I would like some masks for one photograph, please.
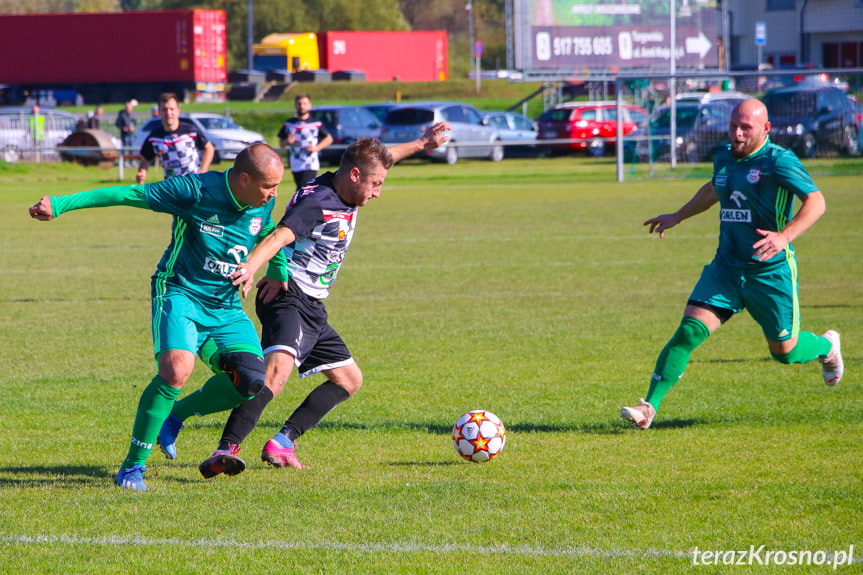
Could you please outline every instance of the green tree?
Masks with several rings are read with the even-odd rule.
[[[470,46],[469,29],[469,14],[466,8],[466,0],[440,0],[432,2],[425,0],[399,0],[400,7],[412,30],[445,30],[449,37],[449,51],[450,75],[454,77],[463,77],[467,75],[474,47]],[[487,69],[494,68],[497,60],[503,68],[506,62],[505,0],[472,0],[472,9],[474,21],[474,40],[482,41],[483,47],[482,66]]]

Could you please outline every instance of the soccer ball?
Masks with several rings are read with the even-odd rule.
[[[506,441],[506,430],[500,419],[491,412],[483,410],[473,410],[460,417],[455,424],[452,433],[452,439],[456,452],[463,458],[473,462],[485,462],[499,454],[502,450]]]

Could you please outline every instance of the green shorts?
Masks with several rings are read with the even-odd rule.
[[[746,309],[761,327],[766,338],[775,341],[783,341],[797,336],[800,328],[800,317],[796,260],[793,256],[787,260],[768,267],[751,270],[727,267],[714,261],[704,267],[702,274],[690,296],[690,301],[703,303],[712,306],[729,310],[736,313]]]
[[[253,323],[242,309],[208,309],[196,300],[181,293],[169,293],[152,299],[152,321],[154,352],[156,358],[166,351],[179,348],[196,354],[215,371],[219,371],[216,366],[218,355],[227,351],[246,351],[263,357],[259,339]]]

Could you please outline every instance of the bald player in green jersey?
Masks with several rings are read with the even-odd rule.
[[[152,331],[158,371],[140,398],[128,453],[115,479],[120,487],[137,491],[147,491],[143,478],[146,462],[162,426],[182,388],[192,373],[197,352],[215,373],[194,395],[194,410],[201,415],[232,409],[252,397],[265,386],[265,365],[255,326],[243,310],[241,299],[230,277],[259,240],[274,229],[271,213],[284,170],[280,155],[267,144],[256,144],[241,151],[230,171],[181,176],[146,185],[119,186],[93,190],[65,196],[46,196],[29,209],[32,218],[49,221],[71,210],[123,205],[172,214],[173,220],[171,240],[151,280],[152,304]]]
[[[818,220],[825,210],[824,197],[794,153],[769,142],[770,124],[765,106],[758,99],[747,99],[734,109],[729,126],[730,147],[716,155],[712,180],[702,186],[692,199],[676,212],[646,220],[650,233],[657,232],[661,236],[679,223],[720,203],[720,225],[719,244],[713,261],[706,266],[687,303],[680,326],[659,355],[646,398],[638,406],[621,408],[621,416],[642,430],[649,427],[664,396],[682,376],[692,353],[707,337],[735,314],[746,308],[761,327],[772,356],[781,363],[805,363],[818,359],[821,363],[824,382],[831,387],[842,378],[843,368],[839,334],[829,329],[822,336],[800,331],[800,322],[796,258],[790,243]],[[797,214],[792,214],[795,196],[803,202]]]

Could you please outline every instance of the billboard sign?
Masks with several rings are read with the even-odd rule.
[[[514,0],[516,67],[528,73],[573,72],[588,69],[646,69],[667,68],[673,53],[678,68],[718,68],[721,21],[717,0],[596,0]],[[671,8],[673,2],[677,9],[675,16],[676,41],[673,50],[670,42]]]

